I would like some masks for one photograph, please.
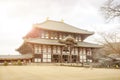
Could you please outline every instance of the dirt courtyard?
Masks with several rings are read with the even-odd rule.
[[[120,69],[99,69],[93,68],[92,70],[89,68],[72,67],[58,66],[0,66],[0,80],[120,80]]]

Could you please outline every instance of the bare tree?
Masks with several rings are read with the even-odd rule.
[[[109,21],[112,19],[118,17],[116,18],[120,18],[120,1],[118,0],[107,0],[103,6],[101,8],[102,11],[105,16],[105,18]]]
[[[120,35],[116,32],[111,33],[107,33],[103,32],[105,33],[99,33],[101,37],[102,38],[98,41],[97,39],[97,41],[103,45],[104,45],[103,51],[104,50],[106,54],[117,53],[115,54],[120,54]]]

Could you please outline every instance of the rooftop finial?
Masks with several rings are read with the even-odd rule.
[[[61,18],[61,22],[64,22],[63,18],[62,20]]]
[[[46,20],[49,20],[49,17],[47,17]]]

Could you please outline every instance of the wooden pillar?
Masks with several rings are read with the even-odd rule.
[[[51,62],[53,62],[53,46],[51,44]]]
[[[56,32],[57,40],[59,39],[59,32]]]
[[[79,48],[79,62],[81,62],[81,54],[82,50],[83,49]]]
[[[93,59],[94,54],[95,56],[94,50],[96,49],[91,48],[91,52],[92,62],[96,61]]]
[[[61,64],[63,62],[62,53],[63,53],[62,49],[63,47],[61,45],[60,50],[61,50],[60,59]]]
[[[87,63],[87,48],[85,48],[85,53],[86,61]]]
[[[35,45],[37,44],[34,44],[33,47],[33,57],[32,62],[35,62]]]
[[[43,61],[43,45],[41,45],[41,55],[42,53],[41,58],[41,64]]]
[[[82,53],[81,51],[82,55],[81,53],[82,57],[81,56],[82,59],[82,68],[84,65],[83,54],[84,50],[83,52],[83,48],[81,49]]]
[[[58,48],[57,54],[58,52],[58,61],[60,64],[61,60],[61,49],[59,45],[58,47],[57,50]]]
[[[78,59],[77,59],[79,64],[80,60],[80,48],[78,46],[78,56],[77,54]]]
[[[70,49],[69,60],[70,64],[72,61],[72,55],[71,57],[72,49],[70,45]]]
[[[50,35],[49,37],[50,33],[51,32],[47,31],[47,35],[48,39],[50,39]]]
[[[84,48],[84,55],[86,59],[83,59],[87,61],[87,59],[86,55],[87,57],[86,48]]]

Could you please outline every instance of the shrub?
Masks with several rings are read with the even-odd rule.
[[[13,60],[12,65],[16,65],[17,64],[15,60],[14,62]]]
[[[8,64],[8,62],[6,61],[4,61],[4,66],[7,66]]]
[[[22,64],[21,60],[18,60],[17,63],[17,65],[22,65]]]

